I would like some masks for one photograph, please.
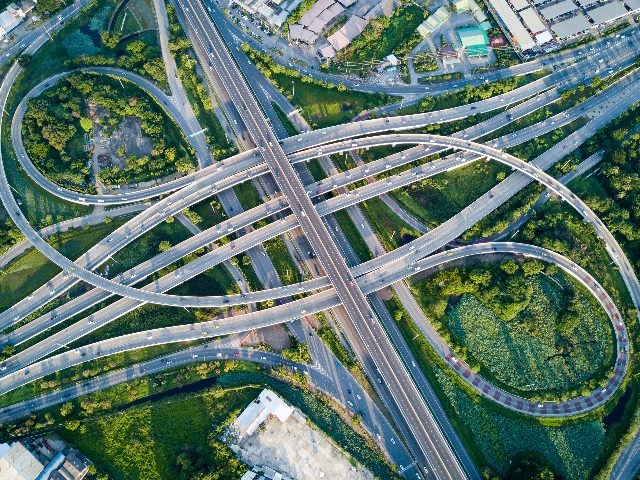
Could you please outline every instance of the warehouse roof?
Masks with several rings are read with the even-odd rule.
[[[456,29],[456,32],[468,56],[484,56],[488,55],[489,51],[488,47],[489,41],[487,34],[482,30],[475,26],[465,27]]]
[[[537,14],[532,8],[528,8],[520,12],[520,14],[525,24],[532,33],[534,34],[546,31],[546,27]]]
[[[556,23],[551,26],[551,30],[561,39],[565,39],[588,30],[592,26],[584,14],[580,12],[575,16],[563,21]]]
[[[546,44],[547,43],[553,40],[553,37],[551,33],[547,30],[535,35],[536,42],[540,45]]]
[[[638,10],[640,10],[640,0],[625,0],[626,5],[633,11]]]
[[[551,20],[560,16],[578,9],[578,7],[570,0],[563,0],[563,1],[547,7],[540,9],[540,13],[546,20]]]
[[[526,8],[530,5],[529,4],[526,0],[510,0],[510,2],[514,9],[518,11]]]
[[[338,51],[345,47],[364,30],[368,22],[354,14],[345,24],[345,25],[336,32],[327,38],[327,40],[336,51]]]
[[[535,46],[535,43],[516,14],[505,0],[489,0],[494,9],[513,37],[522,50],[527,50]]]
[[[598,24],[602,24],[614,20],[627,14],[627,12],[620,0],[616,0],[607,4],[593,9],[586,13]]]

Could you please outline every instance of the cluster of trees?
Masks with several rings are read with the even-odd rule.
[[[238,459],[228,446],[212,438],[206,451],[199,447],[189,445],[182,448],[175,461],[175,467],[178,473],[178,480],[219,480],[240,478],[246,470],[247,467]]]
[[[22,240],[23,237],[21,232],[13,223],[9,218],[0,221],[0,253],[8,249],[17,243]]]
[[[623,236],[627,241],[635,241],[640,240],[640,133],[630,133],[630,128],[635,127],[640,119],[640,103],[599,134],[595,140],[605,151],[605,162],[599,176],[604,187],[604,192],[591,192],[586,201],[589,205],[605,223],[611,231]]]
[[[472,294],[504,321],[511,321],[529,305],[534,290],[526,278],[536,275],[544,270],[544,264],[537,260],[526,260],[520,265],[512,260],[507,260],[500,263],[499,267],[466,269],[456,268],[442,271],[430,278],[416,283],[414,288],[423,302],[436,317],[442,317],[449,302],[450,297],[465,294]]]
[[[302,343],[298,341],[294,336],[290,336],[290,341],[291,345],[289,348],[282,350],[281,355],[286,359],[296,362],[306,364],[310,364],[312,360],[307,343]]]
[[[92,191],[90,170],[86,162],[91,156],[82,150],[83,132],[80,122],[87,106],[69,81],[65,80],[56,87],[46,91],[40,96],[30,101],[21,127],[26,151],[33,162],[47,177],[58,184],[80,191]],[[68,143],[74,139],[73,148],[68,148]]]
[[[116,66],[142,74],[150,78],[163,87],[166,83],[166,78],[164,65],[157,48],[140,39],[129,42],[120,42],[121,38],[119,33],[104,31],[100,33],[102,44],[106,50],[103,54],[87,55],[85,54],[73,59],[72,63],[77,66],[87,65]]]
[[[89,104],[101,106],[105,113],[99,119],[104,135],[108,136],[117,129],[125,117],[134,117],[141,120],[141,131],[152,139],[153,147],[150,157],[127,156],[123,171],[116,167],[104,169],[100,174],[100,180],[107,184],[120,184],[160,177],[174,171],[187,172],[194,166],[188,157],[178,156],[176,146],[168,145],[164,114],[152,100],[137,89],[128,84],[126,90],[114,85],[115,81],[103,76],[78,73],[68,76],[55,88],[48,90],[39,97],[30,101],[23,125],[23,134],[27,151],[34,163],[51,179],[57,183],[84,191],[91,189],[91,172],[86,162],[90,155],[79,148],[83,141],[83,134],[90,130],[91,122],[86,116]],[[70,150],[69,143],[73,138],[75,148]]]

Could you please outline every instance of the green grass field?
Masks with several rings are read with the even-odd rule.
[[[191,395],[178,397],[130,408],[125,411],[86,421],[75,431],[62,430],[61,434],[96,463],[99,468],[117,480],[163,480],[180,477],[176,465],[176,457],[184,447],[199,447],[207,462],[214,465],[219,474],[214,478],[225,479],[235,478],[227,470],[235,471],[229,465],[234,456],[227,451],[225,456],[218,445],[214,451],[211,442],[218,443],[216,438],[210,438],[213,428],[222,426],[256,397],[261,389],[254,387],[246,387],[221,390],[213,389]]]
[[[287,94],[293,94],[292,103],[297,107],[301,108],[303,116],[309,121],[313,128],[321,128],[349,122],[362,111],[380,104],[374,96],[359,92],[351,91],[340,92],[336,89],[330,89],[311,83],[305,83],[300,79],[281,74],[275,74],[271,79]]]
[[[60,269],[35,249],[31,249],[15,260],[4,269],[4,273],[0,275],[0,310],[3,310],[23,298],[59,273]],[[82,229],[74,230],[60,234],[57,240],[53,243],[59,250],[70,258],[75,259],[123,223],[126,219],[120,218],[106,224],[102,224],[91,227],[86,230]]]
[[[393,192],[392,196],[410,213],[425,223],[428,227],[434,227],[455,215],[498,183],[496,176],[508,169],[495,162],[475,162],[473,164],[440,174],[432,178],[416,183]]]
[[[580,322],[569,332],[558,333],[560,303],[563,290],[545,276],[539,275],[531,281],[534,291],[528,307],[511,321],[505,322],[472,295],[464,295],[449,308],[444,321],[456,342],[466,347],[469,356],[481,365],[481,374],[498,385],[516,393],[575,390],[580,388],[612,364],[612,354],[613,346],[610,327],[603,311],[591,302],[585,294],[580,293],[578,302]],[[532,324],[536,327],[532,330],[527,326]]]
[[[420,233],[414,230],[393,212],[378,198],[374,198],[361,203],[361,207],[371,226],[377,234],[386,250],[390,251],[420,235]]]
[[[283,284],[288,285],[302,281],[302,276],[289,252],[283,239],[280,235],[274,238],[269,240],[263,244],[266,252],[270,258]]]
[[[351,219],[346,210],[341,210],[333,214],[345,235],[348,241],[351,245],[356,253],[359,259],[363,262],[371,259],[371,253],[365,241],[359,233],[358,228]]]

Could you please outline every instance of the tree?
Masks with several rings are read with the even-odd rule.
[[[541,261],[533,259],[523,263],[522,268],[525,276],[534,276],[543,271],[544,269],[544,265]]]
[[[160,242],[158,248],[160,252],[165,252],[171,249],[172,246],[170,242],[166,240],[164,240]]]
[[[500,264],[500,268],[505,272],[511,275],[515,274],[518,270],[518,265],[515,261],[511,260],[506,260]]]
[[[191,161],[187,158],[183,158],[185,157],[179,159],[176,163],[176,170],[181,173],[186,173],[190,172],[193,168],[193,165]]]
[[[80,125],[85,132],[87,132],[87,133],[91,131],[93,125],[91,120],[89,118],[85,117],[81,117],[80,120]]]
[[[22,68],[26,68],[30,65],[32,60],[32,56],[29,54],[24,53],[18,57],[18,63]]]
[[[113,49],[117,46],[121,39],[121,33],[117,32],[102,31],[100,34],[101,40],[104,46],[108,48]]]
[[[73,404],[70,402],[66,402],[61,405],[60,410],[60,414],[63,418],[64,417],[68,416],[73,410]]]

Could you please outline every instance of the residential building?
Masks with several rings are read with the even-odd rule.
[[[433,13],[423,22],[418,26],[417,30],[422,37],[427,37],[440,27],[450,18],[451,14],[449,10],[444,6],[442,6]]]

